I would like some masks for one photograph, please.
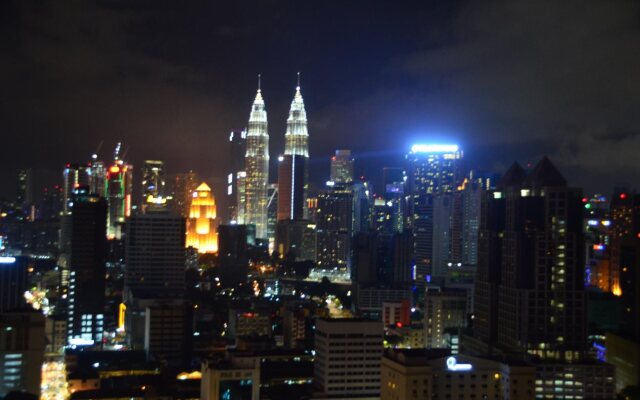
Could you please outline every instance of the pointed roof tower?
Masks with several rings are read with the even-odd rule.
[[[285,155],[303,155],[307,157],[309,156],[308,149],[308,140],[307,117],[303,99],[301,94],[300,79],[300,74],[298,71],[297,78],[297,82],[296,91],[291,104],[288,120],[287,118],[287,129],[285,135]]]
[[[505,188],[509,187],[520,186],[525,180],[527,176],[525,170],[516,162],[514,162],[501,179],[497,186],[501,188]]]
[[[250,136],[256,136],[267,135],[267,115],[264,100],[261,93],[261,75],[258,73],[258,89],[251,110],[249,120],[249,125],[247,135]]]
[[[533,188],[567,186],[567,181],[547,156],[544,156],[524,182],[525,185]]]

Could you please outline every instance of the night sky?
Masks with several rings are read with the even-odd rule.
[[[95,2],[79,1],[4,1],[0,3],[0,131],[2,142],[0,162],[0,196],[15,196],[15,174],[19,168],[40,167],[61,170],[66,161],[86,161],[103,139],[102,157],[109,160],[116,142],[121,140],[138,172],[143,159],[165,159],[169,173],[196,169],[221,194],[228,161],[227,142],[229,130],[246,126],[257,83],[259,72],[269,118],[272,164],[283,150],[287,111],[295,90],[297,70],[302,73],[302,92],[307,109],[314,182],[328,178],[328,158],[336,148],[350,148],[356,153],[356,171],[378,181],[382,165],[396,166],[414,141],[447,141],[461,145],[470,164],[486,171],[503,172],[512,161],[534,162],[547,153],[573,185],[609,194],[614,185],[637,186],[640,167],[640,4],[635,1],[418,1],[414,2],[366,1],[254,1],[204,2],[124,1]]]

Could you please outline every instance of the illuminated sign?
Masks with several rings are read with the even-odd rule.
[[[14,263],[16,262],[16,258],[15,257],[11,257],[3,256],[1,257],[0,258],[0,264],[5,264]]]
[[[447,368],[448,370],[453,371],[468,371],[472,369],[472,365],[470,364],[458,364],[456,358],[452,356],[452,357],[447,358],[446,362]]]
[[[94,341],[90,339],[77,338],[73,338],[69,340],[69,344],[72,345],[78,346],[93,345],[94,343]]]
[[[458,145],[444,144],[417,144],[413,145],[411,151],[414,153],[444,153],[457,152],[459,149]]]

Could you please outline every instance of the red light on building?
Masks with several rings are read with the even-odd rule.
[[[583,203],[587,203],[588,199],[585,197],[583,197],[582,200]]]
[[[396,325],[396,327],[401,328],[403,327],[403,324],[401,322],[397,322]]]
[[[621,193],[619,196],[620,199],[626,199],[627,196],[626,193]]]

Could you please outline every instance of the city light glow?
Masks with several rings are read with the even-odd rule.
[[[416,144],[412,146],[411,151],[414,153],[444,153],[457,152],[459,149],[458,145],[452,144]]]

